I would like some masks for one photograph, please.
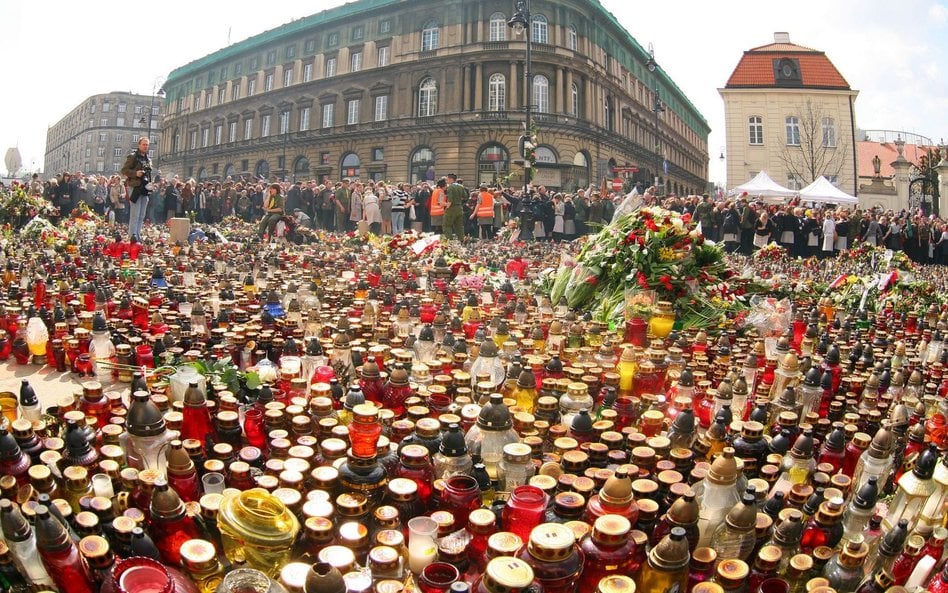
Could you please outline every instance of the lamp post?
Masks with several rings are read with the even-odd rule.
[[[657,166],[654,179],[654,186],[658,192],[659,180],[658,170],[663,169],[665,164],[663,154],[660,130],[660,115],[665,109],[660,97],[658,81],[655,75],[658,66],[654,56],[654,48],[649,43],[649,57],[646,63],[647,70],[653,75],[654,93],[653,109],[655,125],[655,150]]]
[[[525,123],[524,134],[520,137],[519,144],[521,156],[524,160],[524,184],[523,195],[528,197],[531,173],[531,164],[527,156],[527,150],[533,148],[532,127],[532,97],[531,44],[531,19],[529,5],[529,0],[517,0],[515,13],[507,23],[517,37],[524,33],[526,42],[524,75]]]

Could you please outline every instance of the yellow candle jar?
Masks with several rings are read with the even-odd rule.
[[[675,323],[676,319],[675,313],[672,307],[672,303],[667,301],[659,301],[655,312],[652,316],[649,322],[649,330],[655,337],[663,339],[667,337],[671,332]]]

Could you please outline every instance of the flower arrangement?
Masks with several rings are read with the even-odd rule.
[[[779,261],[787,257],[787,250],[773,241],[757,251],[754,255],[754,259],[760,261]]]
[[[28,194],[24,186],[16,186],[7,191],[0,192],[0,221],[16,224],[22,224],[27,220],[37,216],[47,218],[59,216],[59,209],[52,205],[52,203],[40,196],[33,196]]]
[[[673,302],[685,323],[697,327],[709,327],[721,323],[728,312],[741,307],[741,297],[733,292],[727,281],[733,274],[725,260],[721,247],[706,243],[703,235],[678,213],[655,207],[647,207],[622,217],[604,228],[587,242],[577,257],[575,267],[561,266],[550,291],[551,301],[557,303],[563,297],[571,309],[595,310],[598,316],[615,320],[623,315],[627,290],[655,291],[658,300]]]

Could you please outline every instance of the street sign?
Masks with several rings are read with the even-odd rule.
[[[612,183],[612,187],[613,191],[621,191],[623,185],[623,181],[622,179],[617,177],[617,178],[613,179]]]

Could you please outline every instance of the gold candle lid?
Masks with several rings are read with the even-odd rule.
[[[495,556],[512,556],[517,554],[523,547],[523,542],[521,538],[512,532],[497,532],[488,537],[488,549],[492,551]]]
[[[635,584],[632,578],[624,575],[611,575],[602,578],[597,586],[597,593],[635,593]]]
[[[531,555],[539,560],[549,562],[558,562],[568,557],[573,551],[573,546],[575,542],[575,537],[572,531],[563,525],[552,523],[545,523],[534,528],[531,532],[528,546],[528,550]]]
[[[489,585],[495,585],[505,591],[514,593],[529,586],[533,583],[534,575],[532,568],[525,562],[517,558],[506,556],[502,556],[493,559],[489,562],[485,571],[485,579]]]

